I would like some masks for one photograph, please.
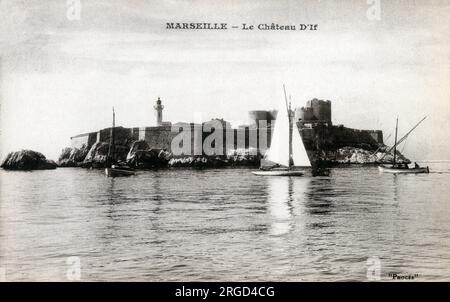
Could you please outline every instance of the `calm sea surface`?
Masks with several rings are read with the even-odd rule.
[[[103,171],[65,168],[52,171],[12,172],[0,171],[1,190],[0,209],[0,278],[8,280],[66,280],[74,259],[79,259],[81,266],[81,280],[144,281],[314,281],[367,280],[367,272],[380,259],[381,280],[389,280],[389,273],[409,275],[419,274],[416,280],[450,280],[450,163],[427,163],[432,171],[429,175],[399,175],[379,174],[376,167],[333,168],[330,177],[260,177],[252,175],[250,169],[140,171],[135,177],[113,179],[104,177]],[[374,262],[366,263],[369,257],[377,257]]]

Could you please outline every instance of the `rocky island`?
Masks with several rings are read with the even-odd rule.
[[[224,119],[214,119],[201,124],[164,122],[162,118],[162,103],[159,97],[155,105],[157,125],[152,127],[130,128],[114,127],[114,146],[116,160],[137,169],[233,167],[239,166],[258,167],[270,145],[273,127],[276,119],[277,111],[249,111],[249,124],[234,128]],[[333,125],[331,121],[331,102],[316,99],[307,102],[306,107],[296,108],[290,112],[297,125],[310,160],[313,166],[332,166],[358,164],[380,164],[393,162],[393,154],[388,154],[388,147],[384,144],[382,130],[363,130],[348,128],[341,125]],[[112,127],[94,132],[77,135],[71,138],[71,146],[63,149],[56,164],[37,151],[25,150],[9,153],[1,165],[4,170],[30,170],[53,169],[58,167],[105,168],[111,139]],[[397,163],[410,163],[410,161],[397,151]]]
[[[57,164],[53,161],[49,160],[42,154],[38,152],[30,150],[20,150],[22,151],[12,152],[8,154],[1,164],[0,167],[6,170],[36,170],[57,169]]]
[[[162,118],[163,103],[159,98],[154,106],[158,125],[151,127],[130,128],[114,127],[115,149],[116,159],[136,168],[145,169],[187,167],[199,168],[203,167],[258,166],[269,146],[277,111],[249,111],[249,124],[234,128],[224,119],[215,119],[201,124],[164,122]],[[313,165],[371,164],[388,163],[392,161],[393,154],[386,154],[387,148],[383,141],[383,134],[381,130],[363,130],[348,128],[341,125],[333,125],[331,119],[331,101],[314,99],[307,102],[306,106],[291,111],[292,116],[298,127],[309,157]],[[105,167],[112,132],[110,127],[98,131],[75,136],[71,138],[72,146],[63,150],[58,161],[59,167],[74,167],[101,168]],[[408,159],[398,153],[398,162],[409,163]]]

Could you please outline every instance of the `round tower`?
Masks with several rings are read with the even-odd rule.
[[[162,126],[163,122],[162,123],[163,119],[162,112],[164,108],[164,106],[163,106],[160,98],[159,96],[156,102],[156,106],[155,104],[154,108],[156,111],[156,122],[157,126]]]

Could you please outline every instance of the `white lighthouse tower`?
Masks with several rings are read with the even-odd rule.
[[[156,106],[155,104],[154,108],[156,111],[156,120],[157,126],[162,126],[163,124],[163,117],[162,112],[164,108],[164,106],[163,106],[160,98],[159,96],[156,102]]]

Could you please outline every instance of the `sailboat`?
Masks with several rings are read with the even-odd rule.
[[[298,128],[296,123],[292,119],[290,107],[288,104],[285,87],[283,84],[284,96],[285,101],[280,104],[273,132],[270,148],[265,159],[276,164],[276,167],[266,168],[261,167],[260,171],[252,171],[253,174],[261,176],[302,176],[305,172],[298,169],[301,167],[310,168],[311,164],[309,159]]]
[[[396,122],[395,137],[395,141],[394,146],[385,153],[388,154],[393,150],[393,163],[391,166],[383,165],[379,165],[378,168],[380,172],[393,173],[398,174],[400,173],[405,174],[409,173],[410,174],[429,173],[429,167],[420,167],[416,162],[415,167],[411,168],[406,164],[401,164],[397,163],[397,146],[401,143],[406,140],[410,133],[420,125],[426,118],[425,117],[421,120],[408,132],[399,140],[397,140],[398,134],[398,116]],[[381,160],[386,156],[384,156],[379,160]]]
[[[133,175],[135,174],[134,169],[131,168],[127,166],[117,164],[115,156],[115,116],[114,107],[113,109],[113,125],[111,129],[110,142],[107,158],[107,167],[105,168],[105,172],[106,176],[110,177],[129,176]]]

